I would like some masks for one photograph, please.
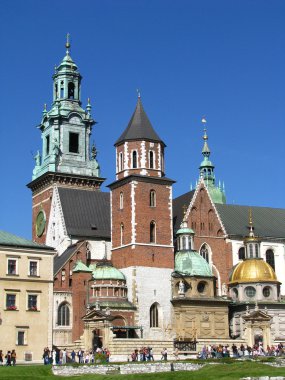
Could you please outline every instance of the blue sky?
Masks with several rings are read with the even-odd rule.
[[[215,166],[216,178],[225,181],[228,203],[277,207],[284,207],[285,172],[284,168],[285,136],[285,2],[281,0],[148,0],[88,0],[76,1],[2,0],[0,4],[1,80],[1,110],[0,133],[1,161],[1,201],[0,228],[27,238],[31,238],[31,194],[26,185],[31,179],[34,162],[32,156],[41,146],[40,132],[36,127],[40,122],[44,102],[50,107],[52,98],[52,77],[54,65],[59,64],[65,53],[65,36],[68,31],[71,35],[71,55],[82,75],[82,100],[84,107],[89,96],[93,106],[93,116],[98,122],[93,132],[103,176],[107,178],[105,185],[114,180],[115,168],[115,153],[113,145],[127,124],[136,105],[136,89],[140,88],[144,107],[155,129],[167,145],[166,160],[166,175],[178,181],[174,186],[174,197],[184,193],[198,177],[198,168],[201,161],[202,135],[201,116],[206,115],[208,122],[209,145],[212,152],[211,158]]]

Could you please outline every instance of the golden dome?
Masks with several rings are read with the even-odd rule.
[[[266,262],[262,259],[247,259],[237,265],[233,270],[229,280],[231,284],[234,283],[260,282],[277,282],[277,278],[275,273],[272,267]]]

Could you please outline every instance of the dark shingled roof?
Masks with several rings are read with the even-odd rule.
[[[116,142],[115,146],[124,141],[137,140],[145,140],[159,142],[165,145],[164,143],[157,134],[153,128],[145,112],[140,98],[138,98],[136,108],[127,127],[123,133]]]
[[[78,249],[79,247],[83,242],[81,241],[70,246],[59,256],[55,256],[54,261],[54,275],[58,274],[57,273],[64,265],[73,255]]]
[[[282,209],[263,207],[245,206],[237,205],[215,204],[228,235],[243,237],[248,235],[248,227],[249,209],[252,208],[252,215],[255,234],[263,238],[281,238],[285,239],[285,209]]]
[[[195,190],[186,193],[174,199],[173,200],[173,230],[176,235],[176,231],[180,228],[180,225],[182,221],[184,213],[183,206],[185,205],[188,207],[193,197]]]
[[[110,239],[111,235],[110,228],[111,224],[110,219],[110,194],[96,190],[94,191],[65,188],[58,188],[60,198],[65,222],[68,235],[76,237],[82,237],[86,238],[91,237],[105,238]]]

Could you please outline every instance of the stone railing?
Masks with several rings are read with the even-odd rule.
[[[116,365],[93,365],[71,366],[53,366],[52,369],[54,375],[61,376],[73,376],[85,374],[99,374],[103,375],[114,374],[127,374],[150,373],[166,372],[177,371],[194,371],[198,370],[203,367],[203,365],[190,363],[170,362],[161,362],[157,363],[130,364]]]

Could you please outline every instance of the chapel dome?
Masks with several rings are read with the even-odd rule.
[[[266,262],[262,259],[258,259],[247,259],[237,265],[232,272],[229,279],[230,283],[238,283],[259,282],[277,282],[277,278],[275,273],[272,267]]]
[[[117,268],[113,267],[111,263],[99,263],[101,264],[97,264],[93,271],[92,276],[94,280],[108,280],[106,279],[113,280],[121,280],[125,281],[126,279],[124,274],[120,271]]]
[[[198,252],[192,251],[184,251],[182,252],[177,252],[175,259],[175,271],[182,273],[189,276],[195,276],[195,275],[207,277],[212,277],[213,275],[210,267],[208,263]]]

